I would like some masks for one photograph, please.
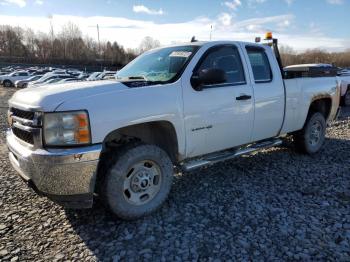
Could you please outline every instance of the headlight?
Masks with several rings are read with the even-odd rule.
[[[74,111],[70,112],[44,113],[43,126],[44,144],[48,146],[58,146],[81,145],[91,144],[91,136],[90,131],[89,120],[88,115],[86,111]]]

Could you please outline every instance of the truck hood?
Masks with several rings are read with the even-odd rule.
[[[128,87],[114,80],[108,81],[81,82],[74,82],[70,83],[46,85],[37,87],[31,87],[20,90],[15,93],[9,101],[9,106],[20,108],[25,110],[29,109],[41,111],[53,111],[61,104],[67,101],[103,93],[113,92],[120,90],[128,89]]]

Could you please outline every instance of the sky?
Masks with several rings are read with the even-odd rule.
[[[145,36],[150,36],[160,41],[162,45],[189,41],[193,35],[199,40],[221,40],[254,41],[256,36],[263,36],[266,31],[272,31],[275,37],[279,38],[281,44],[289,46],[298,51],[303,51],[307,49],[319,48],[330,51],[342,51],[350,48],[350,0],[206,0],[195,1],[191,0],[141,0],[135,1],[129,0],[13,0],[0,0],[0,24],[4,24],[34,29],[34,31],[49,32],[51,23],[54,29],[54,33],[58,33],[65,23],[71,22],[79,26],[84,35],[97,39],[97,23],[99,27],[101,40],[115,41],[127,48],[136,48]]]

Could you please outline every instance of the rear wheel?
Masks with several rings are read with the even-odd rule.
[[[4,87],[11,87],[12,86],[12,82],[8,80],[5,80],[3,83]]]
[[[303,152],[309,154],[313,154],[318,152],[321,148],[325,140],[326,126],[326,122],[325,118],[322,114],[318,112],[309,113],[308,117],[304,126],[303,129],[293,136],[294,142],[298,149]]]
[[[119,217],[125,219],[136,219],[151,213],[161,206],[166,199],[171,188],[173,175],[173,166],[171,161],[167,154],[161,149],[154,145],[137,144],[135,145],[128,145],[119,149],[117,154],[111,156],[109,169],[107,167],[107,172],[101,194],[103,195],[104,201],[113,213]]]

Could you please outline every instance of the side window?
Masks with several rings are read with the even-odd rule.
[[[213,49],[209,49],[208,53],[204,55],[204,58],[200,63],[197,67],[196,71],[198,72],[204,69],[209,69],[213,68],[218,69],[222,69],[226,74],[226,82],[223,84],[229,84],[238,85],[246,83],[245,78],[244,72],[241,59],[238,51],[235,46],[221,46],[219,47],[214,47]]]
[[[18,74],[20,75],[18,76],[28,76],[28,74],[24,72],[22,72]]]
[[[272,72],[269,61],[264,49],[255,47],[248,47],[246,48],[252,69],[255,81],[257,83],[269,82],[272,81]]]

